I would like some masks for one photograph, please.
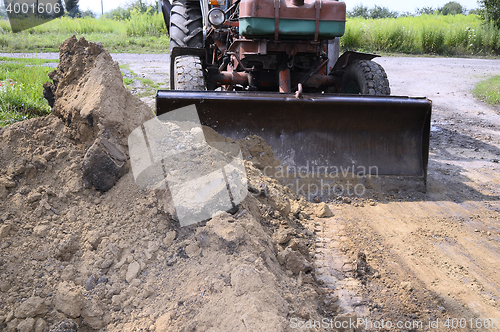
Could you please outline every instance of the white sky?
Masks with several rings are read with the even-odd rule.
[[[429,7],[438,8],[443,6],[451,0],[422,0],[416,1],[412,0],[408,1],[396,0],[346,0],[347,10],[352,10],[356,5],[361,4],[367,7],[371,8],[375,5],[388,8],[393,11],[404,12],[414,12],[416,8]],[[81,10],[91,9],[93,11],[100,14],[101,12],[101,0],[80,0],[80,6]],[[128,3],[133,1],[130,0],[102,0],[103,3],[104,13],[120,6],[124,7]],[[458,2],[467,9],[471,9],[478,8],[477,0],[453,0]],[[155,0],[145,0],[146,3],[150,3]]]

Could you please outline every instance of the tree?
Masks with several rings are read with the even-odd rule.
[[[60,9],[59,13],[54,13],[53,17],[56,18],[63,16],[65,11],[64,8],[64,4],[63,6],[62,0],[56,0],[56,3],[59,9]]]
[[[370,11],[370,17],[374,19],[383,18],[394,18],[398,17],[398,12],[392,11],[385,7],[381,7],[376,5]]]
[[[457,2],[453,1],[447,3],[438,11],[440,12],[444,15],[450,15],[463,14],[464,11],[462,6]]]
[[[81,13],[79,7],[79,0],[64,0],[65,6],[66,11],[70,17],[78,17],[80,14]]]
[[[362,5],[356,5],[353,9],[352,11],[348,12],[348,15],[352,17],[361,17],[366,19],[370,17],[369,8]]]
[[[3,7],[3,3],[0,3],[0,18],[7,19],[8,17],[7,13],[4,6]]]
[[[500,28],[500,0],[479,0],[479,2],[481,9],[481,16],[487,21],[491,22],[499,28]]]
[[[96,16],[94,12],[89,9],[86,10],[81,12],[79,17],[88,17],[95,18]]]
[[[473,15],[471,14],[477,15],[481,15],[481,10],[477,8],[469,10],[467,15]]]
[[[428,15],[432,15],[435,11],[432,6],[431,7],[427,7],[417,8],[416,11],[417,15],[424,15],[424,14]]]

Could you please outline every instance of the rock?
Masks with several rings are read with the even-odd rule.
[[[30,163],[28,164],[26,164],[24,173],[26,178],[29,179],[35,178],[37,174],[37,168],[33,165]]]
[[[0,227],[0,240],[7,237],[8,236],[11,229],[11,225],[9,224],[5,224]]]
[[[37,296],[33,296],[35,297],[31,297],[22,303],[17,309],[14,314],[16,318],[21,318],[34,317],[38,315],[42,315],[46,313],[47,309],[42,298]]]
[[[176,232],[174,231],[169,231],[166,235],[164,239],[163,240],[164,245],[168,248],[170,247],[175,239],[176,235]]]
[[[92,300],[90,301],[86,301],[84,306],[82,310],[82,316],[84,324],[91,327],[92,329],[99,330],[103,328],[105,323],[102,318],[104,311],[100,307],[96,300]]]
[[[195,243],[191,243],[185,247],[185,251],[188,256],[189,257],[191,258],[197,256],[201,253],[201,248]]]
[[[55,309],[58,311],[63,313],[72,318],[76,318],[80,316],[83,305],[83,298],[81,289],[66,281],[60,283],[57,290],[55,300]]]
[[[170,324],[175,314],[171,311],[170,311],[165,314],[159,317],[156,321],[154,327],[155,325],[156,332],[167,332],[171,331]]]
[[[300,252],[294,251],[290,251],[286,256],[285,265],[288,269],[292,271],[295,275],[297,275],[301,272],[307,273],[308,272],[312,270],[312,266],[311,265],[303,256]]]
[[[117,145],[112,143],[112,139],[108,139],[109,135],[108,138],[102,137],[98,137],[87,151],[84,157],[82,166],[83,174],[83,180],[86,188],[94,187],[98,190],[104,192],[112,188],[115,184],[127,171],[125,154],[121,152]]]
[[[61,273],[61,279],[65,281],[70,281],[74,279],[74,274],[75,276],[76,271],[73,265],[67,265],[63,270]]]
[[[355,330],[352,326],[356,327],[357,325],[357,315],[354,313],[344,313],[340,314],[335,317],[333,325],[336,326],[340,326],[344,327],[345,326],[347,328],[343,328],[339,329],[339,331],[346,332],[354,332]]]
[[[35,323],[35,319],[30,317],[31,318],[27,318],[19,323],[17,326],[17,330],[20,332],[32,332],[34,328]]]
[[[280,212],[282,215],[286,217],[290,213],[291,209],[291,207],[289,199],[282,195],[276,192],[276,190],[271,190],[272,194],[270,196],[271,200],[270,201],[273,208]]]
[[[41,199],[42,198],[42,194],[37,191],[31,191],[28,195],[27,199],[27,203],[32,203],[37,201]]]
[[[50,226],[46,225],[37,225],[33,230],[34,235],[38,236],[39,237],[44,237],[48,234],[50,230]]]
[[[58,245],[56,249],[55,256],[58,259],[62,261],[70,261],[74,253],[79,250],[78,241],[74,238],[67,238]]]
[[[292,201],[290,204],[291,208],[290,213],[295,216],[299,214],[301,211],[301,207],[298,201]]]
[[[78,326],[74,321],[67,319],[65,319],[52,328],[51,328],[49,332],[77,332],[78,330]]]
[[[401,282],[400,284],[401,288],[405,289],[407,291],[411,291],[413,290],[412,283],[410,282]]]
[[[126,281],[130,283],[131,281],[137,277],[141,270],[140,265],[138,262],[134,261],[135,262],[130,263],[127,270],[126,277]]]
[[[4,186],[6,188],[12,188],[16,186],[16,184],[15,182],[8,178],[3,177],[1,178],[0,179],[0,186]]]
[[[106,269],[110,267],[113,263],[114,262],[113,259],[108,259],[104,260],[100,267],[102,268],[100,269]]]
[[[9,193],[5,186],[1,185],[0,186],[0,199],[5,199],[8,195]]]
[[[89,291],[95,288],[96,282],[96,280],[94,274],[92,274],[87,280],[87,281],[85,285],[85,289],[88,291]]]
[[[44,170],[47,166],[47,161],[44,157],[40,156],[35,156],[34,158],[33,156],[32,163],[34,167],[38,170]]]
[[[342,201],[344,202],[342,203],[349,204],[351,203],[351,199],[348,197],[343,197]]]
[[[326,203],[322,202],[323,203],[319,203],[315,210],[315,214],[318,218],[322,218],[334,216],[332,212]]]
[[[287,243],[289,242],[291,238],[295,233],[293,230],[289,229],[281,229],[276,233],[275,238],[277,242],[277,243],[282,245]]]
[[[86,239],[91,245],[94,251],[95,250],[96,250],[101,241],[101,235],[96,231],[92,231],[87,235]]]
[[[58,150],[54,149],[49,151],[48,151],[43,154],[42,156],[45,160],[49,161],[55,157],[58,152]]]
[[[47,328],[47,324],[44,319],[40,318],[36,319],[36,320],[34,328],[35,332],[44,332]]]

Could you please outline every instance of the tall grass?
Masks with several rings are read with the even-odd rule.
[[[35,65],[26,65],[26,61],[21,61],[21,63],[11,62],[0,63],[0,128],[11,123],[33,117],[50,113],[50,108],[43,96],[43,92],[42,84],[48,80],[47,74],[54,69]],[[37,61],[32,62],[37,64]]]
[[[102,18],[96,19],[89,17],[75,19],[68,17],[62,17],[15,34],[11,32],[10,23],[6,20],[0,20],[0,49],[4,52],[56,52],[63,41],[74,34],[78,36],[84,35],[87,40],[101,43],[112,52],[137,52],[142,53],[159,52],[167,52],[169,41],[162,15],[157,13],[141,13],[132,9],[129,20],[116,20],[108,18]]]
[[[500,104],[500,76],[495,76],[491,78],[484,81],[479,82],[474,88],[473,93],[475,97],[493,105],[497,105]]]
[[[341,44],[344,49],[361,49],[369,51],[399,52],[413,54],[469,55],[500,55],[500,30],[492,25],[487,25],[476,15],[435,15],[423,15],[415,17],[407,17],[379,19],[348,18],[346,25],[346,33],[341,39]]]
[[[151,14],[147,12],[143,14],[136,10],[132,10],[129,19],[121,21],[103,17],[98,19],[87,17],[75,19],[70,17],[63,17],[52,20],[44,24],[34,27],[22,32],[21,34],[41,34],[51,32],[84,34],[95,33],[113,33],[130,36],[156,36],[165,35],[166,30],[162,15],[157,13]],[[0,28],[7,32],[11,32],[10,24],[5,20],[0,21]]]

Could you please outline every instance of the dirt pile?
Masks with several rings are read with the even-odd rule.
[[[249,138],[244,149],[250,195],[240,204],[235,214],[221,213],[210,220],[183,228],[172,218],[162,192],[139,188],[134,181],[128,160],[127,137],[134,128],[153,116],[149,109],[125,89],[119,69],[106,50],[98,45],[74,37],[65,41],[60,48],[60,65],[52,76],[55,84],[47,88],[55,95],[54,115],[17,123],[0,130],[0,329],[7,331],[32,331],[95,330],[122,331],[144,330],[155,331],[290,331],[289,316],[318,320],[324,293],[318,289],[313,275],[314,221],[310,219],[316,207],[261,173],[262,163],[275,163],[274,157],[266,154],[265,146],[255,138]],[[320,206],[317,213],[329,215],[328,207]]]

